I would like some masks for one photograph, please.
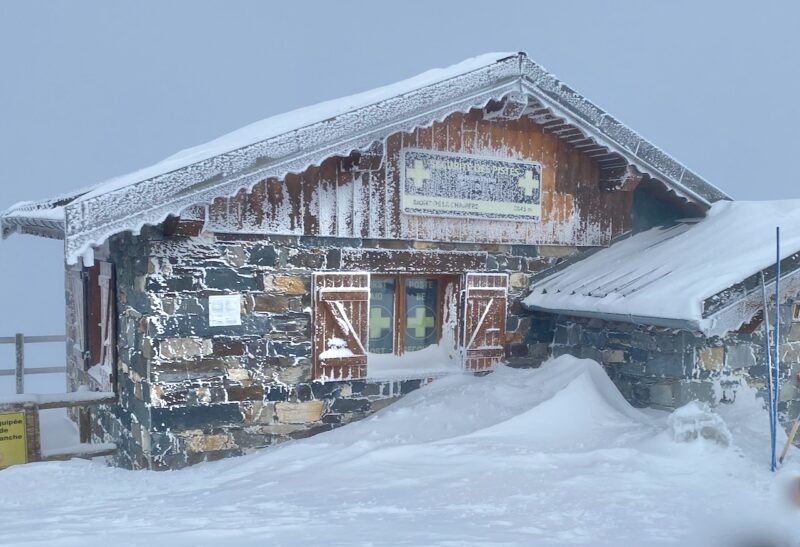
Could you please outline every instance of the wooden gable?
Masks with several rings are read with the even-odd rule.
[[[249,192],[242,191],[232,198],[217,198],[210,207],[206,229],[213,232],[269,233],[360,238],[412,239],[434,241],[541,244],[601,246],[631,229],[632,184],[610,191],[600,180],[601,165],[594,159],[574,148],[527,117],[515,119],[489,118],[483,110],[475,109],[466,114],[454,113],[442,122],[407,133],[396,133],[366,153],[354,153],[347,157],[333,157],[299,174],[288,175],[284,180],[270,179],[260,182]],[[530,161],[541,163],[541,220],[533,222],[464,218],[445,218],[402,214],[400,206],[400,152],[409,148]]]

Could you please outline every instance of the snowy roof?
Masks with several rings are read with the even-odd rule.
[[[764,269],[768,288],[774,279],[771,269],[775,261],[775,227],[781,226],[781,257],[785,267],[785,290],[796,290],[796,255],[800,250],[800,200],[755,202],[739,201],[721,201],[714,204],[704,219],[679,223],[670,227],[653,228],[617,242],[533,283],[532,293],[523,301],[528,308],[582,316],[596,317],[671,327],[689,327],[709,335],[720,334],[738,327],[762,307],[762,293],[758,275]],[[750,306],[741,306],[749,299]]]
[[[38,211],[53,209],[53,200],[16,206],[0,215],[0,224],[4,238],[16,231],[36,234],[36,227],[47,223],[49,231],[59,226],[64,237],[66,260],[70,264],[112,235],[127,230],[138,232],[145,224],[156,224],[192,205],[208,203],[221,196],[230,196],[269,177],[283,179],[288,173],[299,173],[333,155],[347,155],[355,150],[365,150],[394,133],[428,125],[458,111],[464,112],[510,95],[526,96],[540,113],[545,111],[575,128],[583,136],[614,153],[685,198],[705,206],[728,196],[682,165],[534,63],[523,53],[491,53],[442,69],[432,70],[392,85],[268,118],[202,145],[182,151],[154,165],[73,194],[44,220]]]

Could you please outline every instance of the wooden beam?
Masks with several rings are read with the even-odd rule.
[[[627,165],[622,167],[616,167],[609,169],[601,169],[600,178],[600,188],[605,191],[611,192],[615,192],[619,191],[628,192],[635,190],[645,177],[634,165]]]
[[[164,234],[168,236],[197,236],[202,232],[205,225],[205,220],[187,219],[183,219],[180,217],[170,216],[164,223]]]
[[[63,461],[76,458],[90,459],[96,457],[113,455],[117,450],[116,444],[110,443],[102,443],[98,444],[84,443],[61,449],[42,451],[41,461]]]
[[[499,103],[490,103],[484,112],[484,120],[516,120],[520,118],[528,106],[528,97],[524,94],[515,92],[509,94]]]

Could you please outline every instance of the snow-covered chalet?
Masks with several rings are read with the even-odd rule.
[[[784,357],[791,364],[800,360],[800,316],[793,301],[800,288],[799,203],[733,203],[728,196],[537,65],[523,53],[486,55],[381,88],[266,119],[127,175],[47,201],[19,203],[0,216],[3,237],[18,233],[64,240],[68,390],[115,391],[117,403],[93,409],[82,417],[95,441],[117,443],[114,464],[131,468],[170,469],[245,453],[285,440],[313,435],[366,416],[440,376],[467,371],[483,374],[497,365],[536,366],[553,354],[569,353],[598,360],[632,403],[670,408],[697,396],[714,403],[735,397],[737,386],[764,384],[762,274],[767,287],[775,282],[770,270],[774,224],[785,226]],[[794,414],[795,393],[786,388],[781,410]],[[793,389],[793,367],[785,365],[787,386]]]

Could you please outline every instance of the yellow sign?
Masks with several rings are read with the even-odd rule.
[[[26,422],[24,413],[4,413],[0,415],[0,469],[8,466],[27,463],[27,453]]]
[[[426,210],[446,213],[456,211],[471,212],[481,216],[498,215],[540,217],[541,213],[541,205],[537,203],[505,203],[492,201],[460,199],[441,197],[411,196],[406,195],[405,200],[406,206]]]
[[[406,148],[401,150],[401,182],[400,187],[401,209],[404,214],[413,215],[461,218],[493,219],[520,222],[535,222],[541,219],[541,191],[542,165],[537,162],[501,157],[483,156],[418,149]]]

